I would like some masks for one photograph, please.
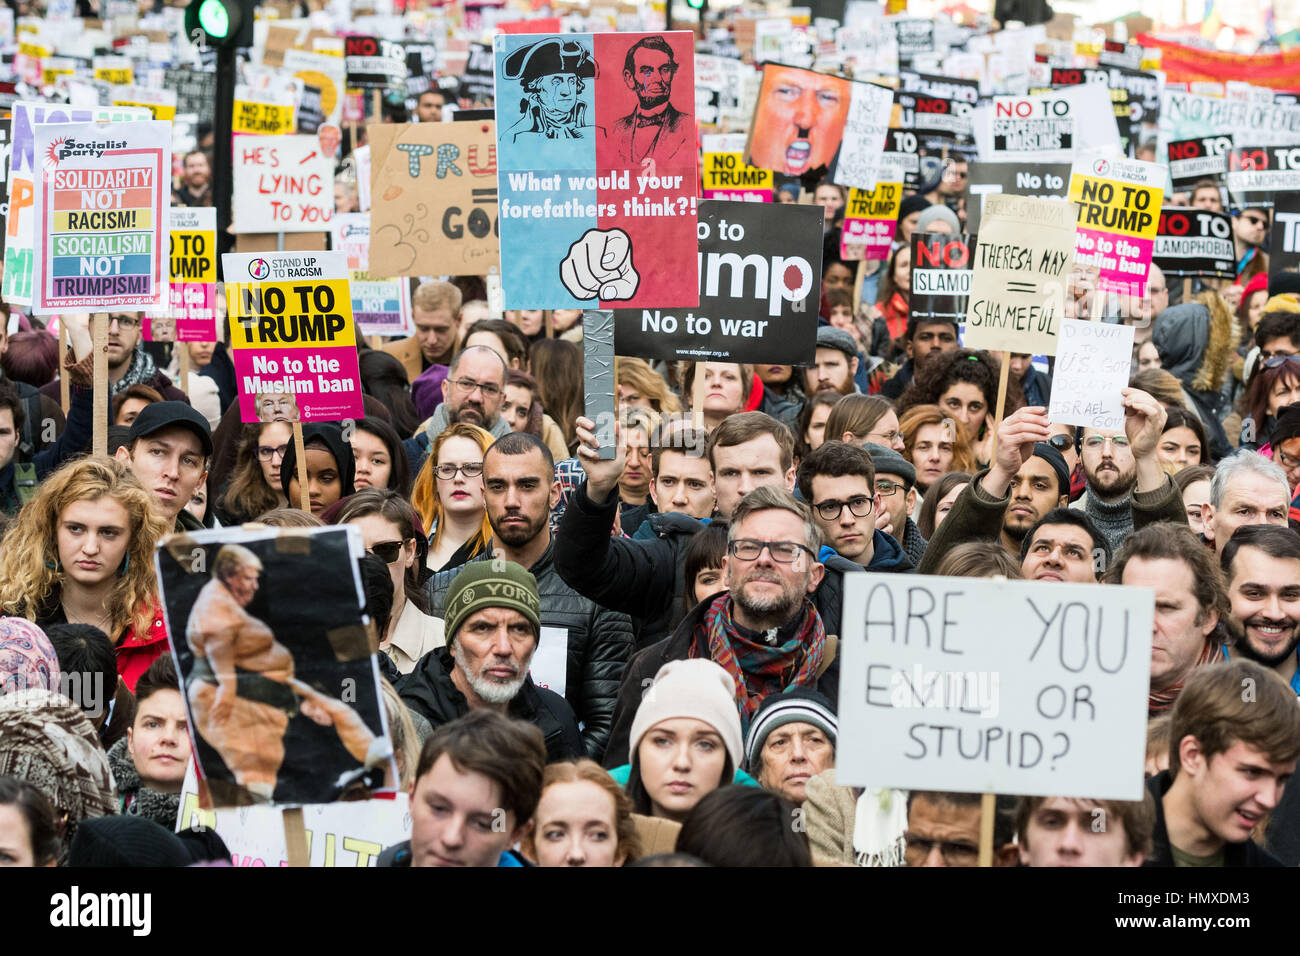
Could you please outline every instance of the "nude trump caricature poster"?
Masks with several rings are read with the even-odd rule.
[[[500,234],[504,308],[613,308],[698,305],[696,196],[698,184],[692,33],[673,32],[656,34],[503,35],[495,38]]]

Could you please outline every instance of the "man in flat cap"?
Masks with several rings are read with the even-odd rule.
[[[614,123],[612,135],[617,145],[619,160],[632,165],[638,165],[649,156],[657,162],[664,163],[677,159],[688,160],[693,154],[696,140],[693,116],[678,110],[670,102],[673,80],[678,69],[673,50],[663,37],[655,35],[641,38],[629,48],[624,62],[623,77],[626,86],[638,96],[638,107]]]
[[[505,60],[503,74],[504,79],[519,81],[524,95],[520,105],[521,119],[508,130],[512,143],[540,136],[549,139],[592,139],[597,130],[588,114],[588,105],[580,99],[587,81],[597,76],[597,66],[587,48],[577,40],[550,37],[513,51]]]

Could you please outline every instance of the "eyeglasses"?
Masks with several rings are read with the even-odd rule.
[[[451,380],[451,383],[466,394],[470,394],[476,389],[480,391],[484,397],[489,399],[497,397],[502,393],[502,389],[490,383],[481,383],[468,379]]]
[[[140,327],[142,323],[142,319],[138,316],[126,315],[111,315],[108,319],[108,327],[111,327],[115,321],[121,329],[135,329]]]
[[[1300,467],[1300,459],[1285,453],[1280,447],[1276,449],[1275,462],[1288,471],[1294,470]]]
[[[793,563],[802,550],[815,558],[816,556],[812,550],[801,544],[783,541],[762,541],[754,539],[737,539],[729,544],[728,549],[731,555],[745,561],[758,560],[764,548],[767,548],[773,560],[780,563]]]
[[[857,496],[845,502],[834,498],[816,504],[815,507],[822,520],[831,521],[837,520],[841,515],[843,508],[847,505],[852,515],[859,517],[867,517],[873,513],[873,502],[870,496]]]
[[[462,473],[466,478],[472,478],[480,476],[483,471],[483,462],[468,462],[459,466],[450,463],[438,465],[434,470],[437,477],[446,480],[454,479],[458,472]]]
[[[258,446],[257,451],[257,456],[260,461],[270,461],[274,458],[283,459],[287,451],[288,445],[284,444],[277,446]]]
[[[890,497],[902,490],[904,486],[895,482],[885,479],[878,479],[875,484],[876,491],[883,497]]]
[[[893,443],[901,436],[901,432],[897,428],[888,432],[883,433],[879,432],[868,432],[865,438],[887,447],[892,447]]]
[[[920,862],[928,858],[934,849],[938,848],[945,863],[950,866],[969,866],[978,858],[978,847],[969,843],[959,843],[928,839],[907,831],[904,835],[905,847],[905,857],[910,861]]]
[[[1047,443],[1052,447],[1063,453],[1073,445],[1073,441],[1068,434],[1058,434],[1050,437]]]
[[[405,542],[401,541],[378,542],[367,548],[367,552],[377,556],[387,564],[391,564],[397,561],[401,555]]]
[[[1294,355],[1273,355],[1270,357],[1266,358],[1262,367],[1271,369],[1280,367],[1290,362],[1300,362],[1300,356]]]
[[[1128,448],[1130,444],[1129,439],[1124,435],[1107,436],[1091,435],[1084,439],[1083,446],[1089,449],[1098,449],[1109,443],[1113,444],[1115,448],[1122,449]]]

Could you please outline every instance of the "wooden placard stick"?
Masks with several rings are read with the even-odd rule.
[[[1090,320],[1096,322],[1101,322],[1104,316],[1108,297],[1108,292],[1104,292],[1098,288],[1093,291],[1092,307],[1091,311]]]
[[[993,843],[996,806],[996,793],[983,793],[982,798],[978,866],[983,867],[991,867],[993,863]]]
[[[1184,277],[1182,281],[1182,302],[1186,303],[1190,302],[1193,294],[1192,289],[1192,281],[1191,277]]]
[[[70,382],[67,373],[60,373],[60,399],[62,410],[66,418],[70,405]],[[69,345],[66,325],[61,319],[59,323],[59,343],[58,352],[61,361],[66,356]]]
[[[990,462],[994,460],[997,450],[997,431],[1004,414],[1006,400],[1009,383],[1010,359],[1011,354],[1008,350],[1001,352],[998,392],[995,407],[990,455]],[[975,436],[971,436],[973,442]]]
[[[179,369],[180,387],[188,396],[189,390],[189,385],[188,381],[190,368],[190,356],[187,343],[176,341],[173,347],[178,349],[179,355]]]
[[[301,807],[292,807],[282,810],[282,820],[289,867],[308,867],[310,856]],[[295,423],[295,429],[300,435],[300,426]]]
[[[109,409],[109,385],[107,352],[108,326],[110,319],[107,313],[93,313],[91,318],[94,354],[93,367],[93,407],[94,411],[92,441],[92,454],[102,456],[107,454],[107,436]],[[67,379],[66,373],[62,378]]]
[[[855,317],[861,313],[862,301],[862,290],[866,274],[866,261],[865,258],[858,261],[856,269],[853,290],[853,313]]]
[[[697,428],[703,428],[703,405],[706,393],[704,369],[705,363],[697,362],[694,367],[694,374],[691,405],[692,419],[693,426]]]
[[[301,423],[295,421],[292,425],[294,445],[296,458],[296,469],[300,490],[298,507],[302,510],[311,513],[304,440]],[[294,506],[294,502],[288,502],[290,507]]]

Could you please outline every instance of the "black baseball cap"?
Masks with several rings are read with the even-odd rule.
[[[137,440],[171,427],[184,427],[192,431],[199,439],[205,456],[213,456],[213,446],[209,424],[206,419],[189,404],[179,401],[162,401],[148,404],[140,411],[130,427],[128,446]]]

